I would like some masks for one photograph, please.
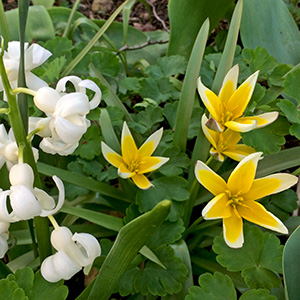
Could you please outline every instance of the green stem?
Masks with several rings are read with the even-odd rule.
[[[4,113],[2,114],[8,114],[9,113],[9,109],[7,108],[1,108],[0,110],[0,114]]]
[[[211,162],[213,159],[213,158],[211,155],[207,160],[205,164],[208,166]]]
[[[36,91],[34,91],[30,89],[23,87],[20,87],[13,89],[11,92],[16,95],[20,93],[22,93],[30,95],[34,97],[36,95]]]
[[[185,232],[183,236],[184,240],[191,232],[193,232],[196,227],[197,227],[197,225],[203,221],[203,216],[200,216],[199,218],[195,220],[192,224]]]

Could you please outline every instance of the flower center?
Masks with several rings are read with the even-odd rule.
[[[231,121],[232,116],[233,118],[233,113],[228,111],[227,110],[225,114],[223,111],[221,118],[221,124],[225,124],[226,122]]]
[[[128,169],[132,172],[138,173],[139,171],[140,160],[139,158],[137,159],[132,160],[128,166]]]
[[[227,201],[226,206],[231,206],[232,209],[234,214],[239,218],[241,218],[241,216],[238,210],[238,206],[242,206],[249,209],[251,208],[249,207],[243,203],[244,199],[241,192],[239,192],[236,194],[232,195],[232,193],[228,190],[225,191],[225,192],[228,198],[228,203]]]

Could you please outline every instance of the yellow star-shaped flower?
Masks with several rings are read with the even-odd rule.
[[[233,171],[230,176],[227,183],[218,175],[205,164],[198,160],[195,167],[195,174],[198,181],[215,196],[203,209],[202,214],[205,219],[223,219],[223,233],[226,244],[233,248],[238,248],[242,247],[244,241],[243,234],[243,218],[251,222],[264,227],[284,234],[288,233],[287,229],[281,221],[275,216],[264,208],[257,200],[263,197],[280,192],[287,189],[298,182],[298,178],[293,175],[280,173],[271,175],[263,178],[255,179],[256,167],[263,152],[258,152],[249,155],[241,161]]]
[[[218,130],[221,131],[226,127],[239,132],[247,132],[255,128],[261,128],[275,121],[278,116],[278,112],[265,113],[260,115],[247,117],[243,117],[244,112],[250,100],[254,90],[258,75],[258,71],[253,74],[240,85],[238,89],[236,89],[237,85],[238,75],[239,72],[238,65],[235,65],[227,74],[224,79],[220,92],[218,96],[202,84],[200,77],[198,80],[198,91],[204,104],[213,118],[217,122]]]
[[[102,152],[106,160],[114,166],[118,168],[118,175],[123,178],[131,178],[138,187],[142,189],[149,189],[152,185],[144,174],[155,170],[167,162],[170,158],[160,157],[155,157],[151,156],[158,144],[162,136],[163,128],[159,129],[150,136],[138,150],[137,147],[126,123],[124,122],[122,131],[121,144],[121,148],[122,156],[118,154],[103,142],[101,144]]]
[[[255,149],[249,146],[242,144],[237,144],[241,139],[240,133],[232,130],[231,129],[227,129],[221,132],[217,132],[208,128],[206,124],[208,120],[204,113],[202,119],[202,129],[207,139],[208,139],[212,146],[210,153],[213,158],[222,162],[224,161],[224,155],[225,155],[233,159],[233,160],[240,161],[244,158],[250,154],[255,152]]]

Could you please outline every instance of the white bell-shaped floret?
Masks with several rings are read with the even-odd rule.
[[[33,99],[35,104],[38,108],[46,113],[53,113],[55,110],[56,105],[61,96],[55,89],[48,87],[41,87],[36,93],[36,94]]]
[[[39,215],[43,212],[37,200],[33,194],[31,190],[30,190],[26,187],[22,185],[17,185],[15,186],[11,186],[10,191],[10,204],[16,217],[20,219],[21,220],[27,220]]]
[[[25,163],[20,163],[22,164],[17,164],[12,167],[9,173],[9,179],[12,186],[21,185],[22,185],[28,188],[28,189],[32,189],[33,188],[34,178],[34,174],[32,169],[29,165]]]
[[[7,223],[15,222],[19,221],[19,218],[16,217],[13,211],[11,212],[8,211],[7,206],[7,198],[10,193],[10,191],[2,191],[1,189],[0,194],[0,220],[4,222],[9,222]]]
[[[0,258],[3,258],[6,253],[8,250],[8,245],[7,241],[9,236],[8,235],[8,229],[10,225],[10,223],[6,222],[0,222]]]
[[[41,273],[42,275],[47,281],[52,282],[56,282],[62,279],[67,280],[71,278],[74,275],[81,270],[81,266],[79,265],[70,258],[66,253],[62,251],[58,251],[57,253],[48,257],[42,262],[41,269]]]

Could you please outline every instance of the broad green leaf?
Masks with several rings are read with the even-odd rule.
[[[211,26],[211,30],[215,28],[220,19],[224,16],[229,7],[233,5],[234,1],[230,0],[217,0],[213,2],[206,0],[205,1],[199,0],[187,0],[183,1],[179,0],[170,0],[168,6],[168,11],[170,22],[170,30],[171,28],[170,41],[168,51],[168,55],[173,55],[177,54],[185,56],[186,59],[189,59],[192,48],[200,28],[205,20],[209,18]]]
[[[285,140],[284,136],[288,134],[288,130],[289,124],[285,118],[279,117],[276,121],[269,125],[265,127],[257,129],[251,131],[246,133],[242,133],[243,142],[247,145],[251,146],[257,151],[261,151],[265,154],[274,153],[281,151],[281,146],[285,144]],[[268,143],[265,141],[268,140]]]
[[[120,62],[118,57],[111,51],[107,50],[104,48],[99,52],[94,52],[92,55],[92,62],[102,75],[107,76],[116,77],[120,70],[120,66],[119,64]]]
[[[52,54],[52,55],[47,61],[49,60],[50,61],[54,59],[59,57],[64,56],[67,58],[71,58],[71,51],[73,48],[73,46],[72,41],[66,38],[57,36],[54,39],[46,41],[42,46],[49,50]]]
[[[228,275],[224,275],[218,272],[214,273],[215,274],[205,273],[199,277],[199,286],[194,286],[190,288],[189,293],[185,299],[188,300],[213,300],[211,299],[218,300],[233,300],[237,299],[236,291],[232,281]]]
[[[183,213],[181,205],[179,207],[176,202],[181,202],[187,200],[189,197],[189,193],[187,189],[187,181],[181,177],[172,176],[174,177],[163,177],[152,181],[154,187],[148,190],[140,190],[137,192],[136,201],[139,206],[141,211],[147,211],[151,209],[158,203],[164,199],[168,199],[173,200],[170,214],[167,218],[172,222],[176,221]]]
[[[154,252],[165,267],[165,269],[158,265],[150,261],[148,261],[143,269],[135,268],[128,270],[124,275],[119,284],[119,288],[122,296],[124,296],[135,292],[144,295],[152,294],[153,295],[165,296],[167,294],[171,294],[178,293],[182,287],[182,283],[187,279],[187,270],[181,259],[175,256],[174,251],[170,246],[163,245],[156,250]],[[128,284],[129,279],[132,280],[133,284]],[[129,274],[129,278],[127,277],[127,273]]]
[[[245,48],[250,48],[254,49],[258,46],[267,49],[270,55],[271,55],[281,63],[286,63],[295,65],[300,62],[300,55],[299,51],[300,41],[300,36],[299,31],[295,22],[288,10],[283,0],[244,0],[244,11],[241,24],[241,36],[242,42]]]
[[[170,210],[171,202],[167,200],[164,200],[157,205],[154,209],[146,213],[125,225],[120,231],[112,248],[106,258],[98,274],[91,291],[87,299],[90,300],[108,300],[115,289],[119,281],[127,269],[132,260],[156,230],[159,225],[164,221]]]
[[[271,296],[268,290],[264,289],[252,289],[247,291],[238,299],[241,300],[274,300],[278,299],[274,296],[272,294]]]
[[[290,122],[295,123],[300,123],[300,112],[296,106],[292,101],[285,99],[281,99],[277,105],[280,109],[285,115]]]
[[[32,0],[32,3],[35,5],[42,5],[46,8],[48,8],[52,7],[52,6],[54,2],[54,0]]]
[[[289,96],[295,99],[299,105],[300,101],[300,90],[299,83],[300,69],[297,69],[287,75],[284,82],[284,92]]]
[[[300,124],[298,123],[294,123],[296,124],[292,124],[292,126],[291,126],[289,131],[291,135],[295,136],[299,141],[300,137]]]
[[[54,38],[54,28],[50,17],[47,11],[44,6],[32,6],[29,7],[27,23],[26,27],[25,40],[30,41],[34,40],[43,41],[50,40]],[[19,40],[19,32],[18,25],[19,27],[18,17],[18,9],[13,9],[15,10],[10,10],[6,12],[6,16],[9,26],[9,30],[12,40]]]
[[[269,76],[268,80],[268,84],[271,86],[278,86],[283,87],[285,79],[284,76],[285,75],[292,69],[292,67],[291,65],[283,64],[278,64],[273,70]]]
[[[298,262],[300,261],[300,227],[298,227],[292,234],[287,241],[284,248],[283,257],[283,272],[284,278],[285,288],[287,299],[292,300],[298,300],[300,293],[300,287],[299,282],[300,270]]]
[[[267,210],[271,212],[283,221],[285,221],[289,218],[291,214],[298,206],[297,202],[298,200],[298,196],[293,190],[289,189],[278,194],[272,195],[263,199],[261,202],[266,208]]]
[[[187,66],[187,62],[185,58],[183,56],[179,55],[174,55],[170,56],[166,56],[162,57],[157,60],[158,65],[162,71],[165,76],[168,77],[173,76],[179,74],[184,74]],[[147,71],[147,70],[148,69],[144,70]]]
[[[273,234],[267,232],[263,233],[259,228],[254,226],[244,225],[244,235],[245,241],[243,247],[238,249],[229,248],[224,241],[223,236],[219,236],[215,238],[213,248],[214,252],[218,254],[217,261],[229,271],[233,272],[242,271],[242,275],[249,287],[254,289],[261,288],[271,289],[271,288],[280,286],[281,282],[278,273],[282,273],[282,268],[281,263],[283,247],[280,243],[280,240]]]

